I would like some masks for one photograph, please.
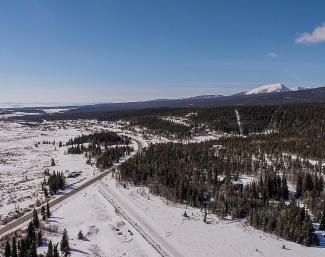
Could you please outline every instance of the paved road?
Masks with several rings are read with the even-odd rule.
[[[100,180],[111,172],[115,167],[119,165],[119,164],[114,165],[114,166],[107,170],[92,178],[83,184],[69,192],[65,194],[61,197],[54,199],[49,202],[49,206],[52,207],[58,204],[72,196],[91,185]],[[32,212],[30,212],[13,221],[4,226],[5,227],[0,228],[0,239],[4,236],[17,230],[18,230],[18,227],[32,218]],[[137,143],[138,147],[138,152],[142,152],[142,146],[141,142],[133,138],[132,139]],[[40,207],[36,209],[39,214],[41,210],[41,207]]]

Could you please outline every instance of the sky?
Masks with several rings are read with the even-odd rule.
[[[0,6],[0,103],[76,103],[119,102],[163,98],[176,98],[207,94],[222,94],[227,95],[247,90],[263,84],[281,82],[290,87],[300,86],[313,87],[325,85],[325,0],[274,0],[270,1],[258,0],[146,0],[57,0],[53,1],[43,0],[36,1],[2,0]]]

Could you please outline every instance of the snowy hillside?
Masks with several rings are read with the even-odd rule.
[[[290,91],[298,91],[303,90],[307,90],[308,88],[298,86],[290,89],[292,90]]]
[[[247,91],[243,94],[248,95],[260,94],[269,93],[277,93],[288,92],[292,90],[290,89],[282,84],[283,83],[275,83],[277,84],[273,84],[263,85],[254,89]]]

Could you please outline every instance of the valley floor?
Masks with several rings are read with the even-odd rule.
[[[204,256],[217,257],[264,256],[268,257],[281,256],[286,257],[325,256],[325,244],[323,239],[320,247],[305,247],[276,237],[258,230],[246,225],[244,221],[219,220],[215,215],[208,214],[209,225],[203,222],[203,213],[198,209],[172,203],[160,197],[150,194],[147,188],[118,184],[110,174],[99,182],[81,191],[58,206],[52,209],[52,216],[48,221],[47,227],[51,230],[44,235],[55,243],[59,242],[64,228],[68,231],[72,252],[71,257],[88,256],[115,257],[123,256],[148,257],[161,256],[161,252],[166,252],[168,256],[181,257],[191,257]],[[66,148],[58,149],[51,145],[41,145],[38,149],[32,146],[39,140],[60,140],[64,142],[74,135],[84,133],[91,127],[92,129],[107,128],[107,124],[101,125],[92,122],[85,124],[73,123],[73,129],[69,132],[60,126],[53,130],[31,129],[28,136],[24,134],[25,127],[15,124],[2,124],[4,131],[11,131],[11,135],[1,133],[2,149],[0,157],[3,161],[0,166],[0,192],[1,202],[0,215],[6,216],[9,212],[13,212],[19,203],[20,208],[27,207],[38,199],[39,184],[43,179],[44,168],[49,167],[49,159],[53,157],[57,160],[57,165],[49,169],[76,171],[83,170],[83,175],[77,180],[72,180],[67,182],[75,183],[82,179],[87,179],[100,172],[87,164],[84,155],[74,156],[64,154]],[[81,229],[85,236],[85,240],[77,240],[77,234]],[[144,146],[150,143],[143,140],[139,132],[138,138]],[[46,253],[47,243],[38,250]],[[183,217],[185,210],[189,217]],[[116,127],[110,128],[114,130],[120,130]],[[161,248],[160,255],[156,249]],[[110,201],[116,203],[114,207]]]
[[[52,211],[53,215],[48,222],[50,227],[58,232],[47,233],[45,236],[52,240],[53,244],[60,241],[63,229],[67,228],[70,240],[71,256],[105,256],[109,257],[128,256],[141,257],[150,256],[154,257],[159,255],[142,237],[129,223],[115,212],[115,208],[104,199],[102,195],[98,192],[97,185],[94,185],[87,189],[81,192]],[[81,230],[86,238],[83,240],[77,240],[77,233]],[[46,253],[47,247],[47,243],[38,251]]]
[[[64,228],[67,228],[71,240],[72,256],[160,256],[157,252],[120,213],[126,213],[133,223],[137,224],[143,231],[171,256],[184,256],[188,257],[203,256],[237,257],[242,256],[264,256],[268,257],[279,256],[291,257],[324,256],[325,247],[323,240],[321,247],[306,247],[254,229],[246,225],[243,220],[236,221],[220,220],[214,215],[208,214],[209,225],[203,222],[203,213],[198,209],[172,203],[160,197],[150,194],[146,188],[119,185],[114,178],[110,175],[101,182],[82,192],[57,208],[53,212],[53,218],[49,219],[52,226],[57,227],[58,233],[48,235],[54,242],[58,242]],[[101,192],[110,197],[118,206],[118,211],[105,198]],[[77,235],[81,229],[86,236],[86,240],[78,240]],[[185,210],[189,218],[183,216]]]

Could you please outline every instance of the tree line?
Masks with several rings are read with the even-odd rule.
[[[231,216],[233,218],[248,218],[254,209],[257,216],[265,210],[272,212],[273,208],[280,208],[279,202],[297,199],[299,195],[290,195],[288,188],[288,176],[292,182],[301,174],[306,174],[301,177],[305,194],[300,196],[300,200],[308,202],[311,197],[308,192],[319,191],[316,201],[324,204],[324,197],[322,183],[322,177],[316,173],[319,173],[317,166],[299,159],[293,159],[285,155],[277,156],[268,155],[251,147],[252,140],[238,149],[232,140],[227,141],[223,139],[224,144],[220,147],[216,147],[222,141],[215,141],[196,144],[188,144],[174,143],[151,145],[141,153],[121,165],[118,179],[130,182],[136,185],[147,185],[151,193],[163,196],[173,201],[188,204],[195,207],[202,208],[208,203],[209,209],[214,213],[221,217]],[[296,230],[292,236],[277,234],[280,236],[299,243],[309,245],[318,243],[314,234],[312,226],[304,225],[303,240],[297,240],[297,236],[303,230]],[[244,175],[252,175],[257,176],[257,180],[245,185],[241,184],[239,178]],[[323,209],[317,207],[319,215],[315,218],[319,220],[325,215]],[[290,213],[288,209],[288,214],[283,217],[296,219],[297,212]],[[258,222],[250,224],[263,230],[265,226],[260,226]],[[317,174],[312,176],[312,186],[308,174]],[[304,220],[310,220],[310,216],[304,216]],[[269,231],[276,234],[276,230]],[[312,223],[306,221],[309,225]]]
[[[130,138],[126,136],[121,136],[114,132],[107,132],[95,133],[87,135],[83,135],[69,140],[67,145],[70,145],[67,150],[67,154],[82,154],[84,153],[87,158],[88,156],[87,163],[91,165],[91,158],[94,158],[96,161],[96,165],[99,169],[103,170],[112,166],[114,162],[119,162],[120,158],[125,157],[130,154],[133,150],[133,148],[129,146],[130,142]],[[88,145],[84,146],[85,143],[88,143]],[[116,147],[111,145],[116,144]]]
[[[128,145],[130,142],[130,138],[127,136],[122,135],[118,135],[116,132],[108,131],[101,131],[103,132],[98,132],[86,135],[77,136],[77,137],[69,139],[66,145],[74,145],[81,144],[90,143],[98,145],[106,145],[104,146],[121,144]]]
[[[171,136],[176,136],[176,138],[186,138],[190,137],[191,133],[191,129],[190,127],[183,124],[176,123],[172,121],[162,119],[161,117],[151,116],[144,116],[146,117],[141,117],[133,119],[131,122],[131,126],[139,126],[144,127],[148,129],[155,134]]]

